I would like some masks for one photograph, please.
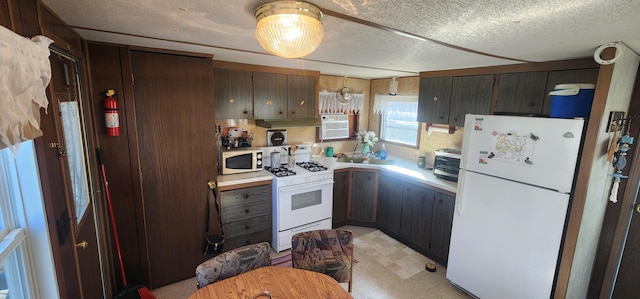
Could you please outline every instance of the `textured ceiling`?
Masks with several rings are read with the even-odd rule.
[[[309,0],[326,12],[323,21],[325,32],[324,40],[315,52],[301,59],[282,59],[266,53],[254,37],[255,20],[253,14],[256,7],[267,1],[253,0],[109,0],[41,0],[86,40],[212,54],[216,60],[271,66],[317,70],[322,74],[366,78],[384,78],[394,76],[413,76],[422,71],[442,70],[521,63],[525,61],[538,62],[590,57],[600,45],[621,40],[636,53],[640,53],[640,0],[446,0],[387,1],[383,0]],[[334,16],[339,14],[379,25],[369,26]],[[391,28],[409,35],[401,35],[379,27]]]

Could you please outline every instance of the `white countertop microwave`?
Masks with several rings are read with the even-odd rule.
[[[221,171],[223,175],[230,174],[244,173],[249,172],[263,170],[263,151],[258,148],[239,148],[237,149],[223,149],[222,154],[222,167]]]

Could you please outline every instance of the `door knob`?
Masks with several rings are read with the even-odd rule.
[[[86,241],[82,241],[82,242],[75,244],[76,249],[77,248],[86,249],[88,245],[88,242]]]
[[[640,212],[640,204],[636,205],[636,210],[639,214]]]

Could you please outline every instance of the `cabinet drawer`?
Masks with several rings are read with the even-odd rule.
[[[225,237],[224,250],[225,251],[244,246],[261,242],[267,242],[271,243],[271,229],[266,229],[264,230],[258,231],[250,234],[235,236],[229,238]]]
[[[226,237],[234,237],[242,235],[250,234],[258,231],[265,230],[271,230],[271,218],[270,214],[265,216],[261,216],[234,222],[223,224],[223,229]]]
[[[270,184],[265,186],[260,186],[240,189],[221,192],[220,201],[222,223],[228,223],[265,215],[269,215],[271,212],[271,188]]]

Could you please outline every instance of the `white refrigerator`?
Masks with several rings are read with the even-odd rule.
[[[446,277],[455,285],[477,298],[550,298],[555,276],[581,141],[584,121],[575,119],[559,119],[468,114],[465,119],[462,152]]]

